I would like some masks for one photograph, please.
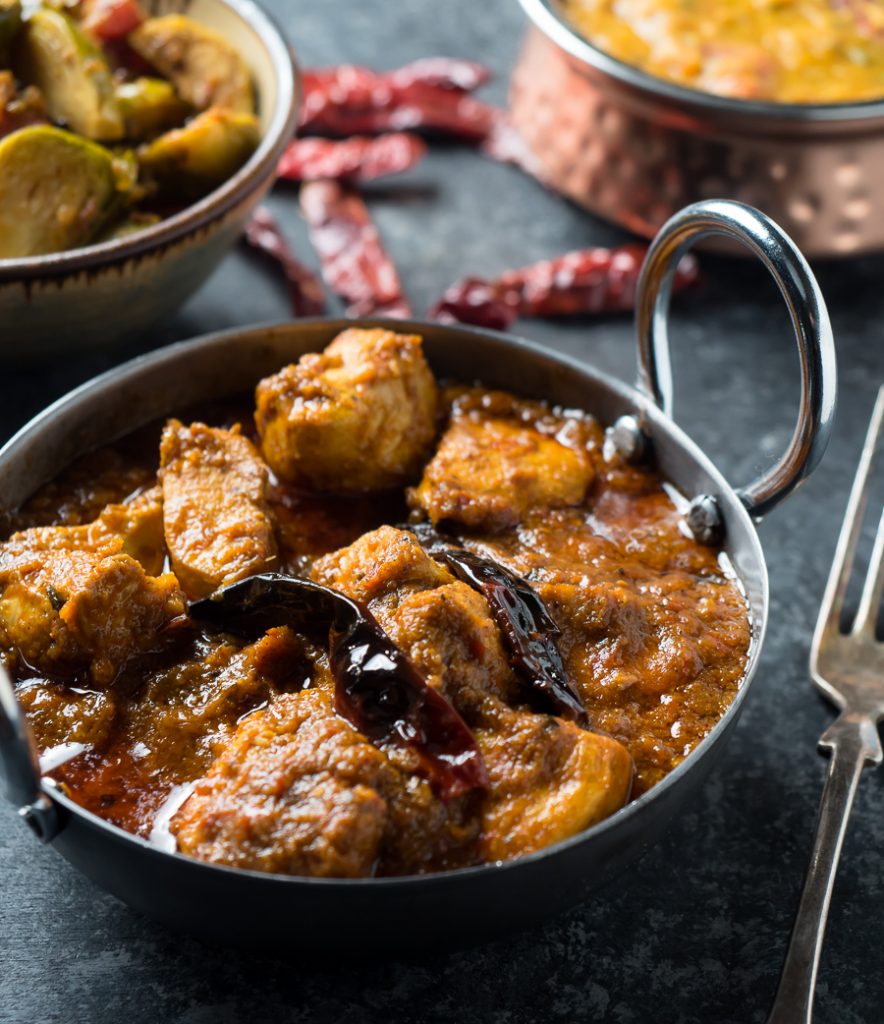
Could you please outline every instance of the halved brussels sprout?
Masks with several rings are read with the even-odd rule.
[[[68,16],[58,11],[43,7],[34,11],[24,24],[18,38],[16,58],[20,77],[38,87],[44,95],[50,117],[90,139],[112,142],[124,136],[123,118],[115,94],[113,79],[107,62],[100,51]]]
[[[185,16],[178,14],[148,19],[127,37],[133,49],[173,83],[180,97],[199,110],[221,107],[242,113],[254,113],[254,100],[251,76],[246,63],[234,47],[218,34]]]
[[[116,93],[124,121],[126,138],[137,141],[148,139],[182,122],[191,108],[180,99],[171,83],[161,79],[141,77],[118,85]]]
[[[0,140],[0,258],[18,258],[60,251],[88,244],[102,227],[114,208],[117,195],[113,156],[101,146],[56,127],[40,125],[21,129]]]
[[[257,118],[250,114],[244,114],[221,108],[213,108],[198,115],[183,127],[168,132],[140,148],[138,154],[140,164],[149,175],[162,185],[184,189],[191,192],[204,192],[220,184],[242,166],[258,145],[260,134]]]

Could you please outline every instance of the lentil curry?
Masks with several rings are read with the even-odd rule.
[[[884,98],[884,7],[879,0],[720,0],[710,3],[699,0],[562,0],[563,10],[578,30],[598,48],[653,75],[701,91],[741,99],[806,104],[854,102]]]
[[[625,464],[594,417],[476,386],[439,386],[424,360],[420,337],[354,328],[258,385],[256,409],[200,410],[206,422],[175,419],[84,459],[41,490],[17,515],[0,550],[0,633],[5,659],[43,755],[43,766],[81,805],[123,828],[205,861],[264,871],[330,877],[409,874],[513,858],[578,833],[654,785],[683,760],[718,721],[739,689],[750,643],[749,610],[722,554],[691,539],[672,492],[652,467]]]

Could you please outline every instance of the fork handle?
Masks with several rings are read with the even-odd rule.
[[[832,890],[849,817],[861,772],[868,763],[879,764],[882,758],[882,749],[875,721],[868,716],[844,712],[820,739],[820,749],[832,751],[821,801],[813,849],[779,985],[768,1024],[810,1024],[816,978]]]

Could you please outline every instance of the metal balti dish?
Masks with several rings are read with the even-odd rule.
[[[725,98],[686,88],[647,74],[600,51],[571,27],[554,0],[519,0],[532,21],[511,84],[512,119],[554,187],[584,207],[647,238],[684,204],[721,195],[755,205],[782,225],[808,257],[838,257],[884,249],[884,101],[822,105],[792,105]]]
[[[694,529],[723,533],[724,548],[744,587],[752,614],[753,638],[743,687],[721,721],[693,753],[662,782],[602,823],[557,845],[509,862],[422,876],[350,880],[303,878],[228,869],[166,852],[80,808],[40,774],[26,721],[4,673],[0,679],[0,768],[9,798],[35,833],[89,877],[132,906],[171,925],[227,941],[274,940],[287,948],[336,949],[361,940],[363,922],[372,922],[372,948],[378,952],[475,939],[537,922],[579,900],[593,887],[612,877],[656,839],[715,764],[736,722],[757,664],[768,617],[767,573],[754,523],[788,494],[817,464],[829,438],[835,402],[835,357],[828,317],[816,284],[803,258],[779,229],[756,211],[728,202],[701,204],[675,217],[657,237],[645,265],[638,310],[640,383],[636,390],[597,371],[513,337],[471,328],[416,322],[384,321],[382,325],[421,333],[434,372],[588,410],[615,427],[611,436],[625,451],[650,445],[662,473],[693,501]],[[799,423],[789,450],[772,470],[744,490],[734,490],[700,449],[670,420],[666,315],[673,272],[685,249],[712,231],[746,243],[770,268],[790,309],[801,356],[803,394]],[[0,453],[0,491],[9,507],[17,506],[80,454],[196,402],[232,397],[289,361],[322,348],[350,322],[318,319],[209,335],[137,359],[72,392],[26,426]]]

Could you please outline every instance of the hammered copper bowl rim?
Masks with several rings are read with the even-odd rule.
[[[799,126],[861,122],[864,127],[884,127],[884,99],[848,103],[800,104],[738,99],[692,89],[650,74],[601,50],[580,34],[560,10],[558,0],[518,0],[533,24],[559,47],[581,62],[627,86],[708,115],[743,117],[792,122]]]
[[[257,33],[268,52],[277,86],[276,102],[259,145],[248,161],[220,186],[201,199],[175,214],[126,237],[55,253],[16,259],[0,259],[0,283],[61,276],[121,262],[167,246],[188,236],[220,217],[261,186],[274,172],[283,147],[292,136],[296,126],[300,81],[293,51],[276,21],[252,0],[214,0],[218,5],[229,9]]]

